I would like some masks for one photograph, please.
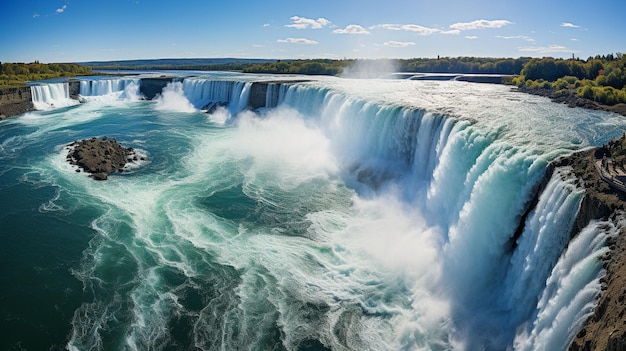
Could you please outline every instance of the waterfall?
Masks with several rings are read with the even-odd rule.
[[[620,228],[623,224],[623,219],[616,225],[610,221],[593,221],[582,230],[568,245],[567,249],[553,267],[540,296],[535,317],[521,328],[516,335],[514,343],[514,350],[526,351],[539,350],[560,350],[570,344],[587,319],[592,315],[597,303],[598,295],[601,289],[600,279],[604,273],[600,259],[608,250],[605,244],[606,238],[620,233]]]
[[[228,109],[233,115],[241,111],[247,107],[251,83],[238,81],[216,80],[196,78],[188,78],[183,81],[183,87],[184,95],[195,108],[200,109],[208,109],[217,104],[229,105]]]
[[[33,105],[38,110],[46,110],[74,105],[78,103],[78,101],[74,100],[69,97],[69,87],[68,83],[52,83],[48,84],[30,86]]]
[[[601,239],[583,255],[569,256],[564,250],[569,241],[571,229],[582,198],[583,190],[577,186],[571,170],[557,169],[527,219],[517,243],[513,243],[515,231],[528,208],[545,173],[547,162],[531,152],[513,148],[498,139],[496,134],[477,129],[470,122],[424,111],[352,98],[328,89],[304,85],[296,85],[288,89],[283,105],[297,110],[325,130],[335,152],[359,190],[379,192],[391,187],[403,189],[402,196],[434,226],[442,232],[440,251],[444,257],[442,287],[452,302],[451,311],[459,339],[463,340],[467,350],[478,348],[502,349],[511,344],[517,328],[523,325],[541,325],[551,295],[550,279],[558,274],[557,262],[568,260],[568,265],[587,264],[588,256],[603,251]],[[596,287],[600,265],[596,263],[580,284]],[[578,307],[594,304],[587,298]]]
[[[277,106],[282,102],[289,87],[289,84],[272,83],[268,83],[267,86],[265,105],[266,108],[273,108]]]
[[[102,100],[103,97],[108,97],[117,100],[127,100],[134,101],[139,99],[140,95],[139,91],[140,79],[116,78],[107,79],[91,80],[80,80],[80,96],[88,100]]]
[[[229,105],[229,110],[232,116],[242,111],[247,107],[251,88],[252,84],[251,82],[238,82],[233,88],[232,96],[233,98]],[[238,93],[236,92],[241,91]]]
[[[265,83],[265,108],[246,112],[250,101],[263,105],[263,89],[251,89],[258,76],[217,75],[211,78],[194,77],[170,82],[153,102],[84,105],[72,110],[29,114],[14,121],[19,134],[10,129],[0,147],[8,161],[31,140],[36,166],[15,177],[25,166],[9,164],[11,171],[0,174],[27,185],[49,180],[60,188],[47,215],[62,215],[61,223],[90,223],[93,237],[72,273],[82,284],[85,297],[78,309],[70,311],[72,331],[64,334],[68,349],[135,349],[192,347],[207,349],[518,350],[564,350],[597,303],[603,271],[599,258],[608,251],[604,240],[619,231],[611,221],[595,221],[577,234],[572,229],[585,192],[571,167],[550,167],[549,161],[574,149],[595,144],[626,127],[623,119],[574,109],[488,85],[469,87],[459,82],[368,81],[338,80],[327,77],[300,83]],[[88,135],[115,134],[149,151],[151,165],[102,185],[68,168],[60,148],[71,136],[67,131]],[[136,81],[81,81],[81,94],[88,100],[125,94]],[[50,238],[58,230],[57,226],[39,228]],[[27,208],[37,208],[43,200],[33,197]],[[528,115],[541,115],[541,127],[533,120]],[[48,158],[39,157],[41,150],[51,150]],[[21,233],[20,221],[16,221],[15,233]],[[453,103],[474,108],[455,109]],[[27,218],[29,211],[14,211]]]

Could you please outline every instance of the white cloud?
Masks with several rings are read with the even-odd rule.
[[[519,51],[533,53],[547,54],[550,53],[571,53],[576,51],[563,46],[554,44],[546,47],[539,47],[535,46],[525,47],[518,47]]]
[[[333,31],[333,33],[340,34],[369,34],[371,33],[361,26],[352,24],[353,25],[349,25],[344,29],[337,29]]]
[[[385,29],[398,31],[402,30],[402,25],[396,24],[379,24],[381,25],[376,25],[369,28],[372,29],[383,28]]]
[[[575,38],[573,38],[569,40],[573,41],[577,41],[579,40]]]
[[[466,39],[474,40],[480,38],[477,36],[465,36]]]
[[[512,39],[518,39],[530,42],[535,42],[535,39],[532,38],[527,36],[523,36],[519,35],[520,36],[496,36],[496,38],[505,39],[509,40]]]
[[[251,46],[258,48],[262,47],[262,45],[258,44],[254,44]]]
[[[316,41],[304,38],[289,38],[285,39],[278,39],[277,42],[282,43],[298,44],[313,45],[318,44],[318,42]]]
[[[40,17],[40,14],[36,13],[33,13],[33,16],[31,17],[35,18]]]
[[[269,27],[270,27],[270,24],[268,23],[267,23],[263,24],[263,26],[264,28]]]
[[[439,32],[442,34],[453,35],[458,35],[462,32],[460,30],[456,30],[456,29],[454,30],[443,31]]]
[[[290,18],[293,23],[285,26],[298,29],[307,29],[305,28],[319,29],[331,23],[330,21],[324,18],[318,18],[317,20],[296,16]]]
[[[415,43],[413,42],[406,42],[392,41],[388,41],[382,44],[385,46],[390,47],[394,47],[399,48],[411,46],[415,45]]]
[[[403,24],[405,25],[397,24],[382,24],[370,27],[370,29],[374,29],[381,28],[389,30],[402,31],[407,31],[416,32],[421,35],[429,35],[434,33],[441,32],[439,29],[434,28],[430,28],[414,24]],[[450,32],[445,34],[451,34]]]
[[[561,24],[562,27],[575,28],[580,28],[580,26],[578,25],[572,24],[574,23],[565,22]]]
[[[419,25],[412,24],[408,24],[406,25],[402,25],[402,29],[407,31],[416,32],[420,34],[421,35],[429,35],[440,31],[440,30],[433,28],[424,27]]]
[[[59,14],[64,12],[67,7],[67,4],[66,4],[61,7],[56,9],[56,13]]]
[[[450,25],[449,27],[453,29],[462,30],[484,29],[489,28],[500,28],[514,23],[507,20],[487,20],[482,19],[469,22],[461,22]]]

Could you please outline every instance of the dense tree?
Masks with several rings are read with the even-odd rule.
[[[61,77],[65,77],[94,74],[88,67],[76,64],[64,63],[42,64],[37,61],[30,63],[4,63],[0,64],[0,86],[15,86],[22,85],[27,81],[43,80]]]
[[[553,89],[560,93],[574,93],[582,97],[596,101],[603,104],[610,105],[618,103],[626,103],[626,56],[620,53],[591,57],[587,61],[577,60],[556,60],[552,58],[533,59],[524,66],[519,77],[514,79],[513,83],[527,89]]]

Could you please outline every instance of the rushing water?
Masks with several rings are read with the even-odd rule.
[[[626,121],[617,115],[569,108],[538,97],[512,92],[505,86],[452,82],[358,80],[323,78],[291,85],[271,83],[265,109],[255,112],[246,109],[251,83],[259,76],[200,76],[169,84],[155,101],[138,100],[138,81],[81,82],[83,104],[27,114],[0,122],[0,278],[1,348],[93,350],[127,349],[284,350],[523,350],[564,349],[594,306],[603,269],[597,258],[605,253],[604,239],[618,230],[610,223],[593,222],[570,242],[569,234],[584,191],[575,183],[572,169],[559,168],[550,176],[542,193],[533,201],[551,159],[578,149],[602,143],[626,131]],[[94,181],[65,162],[68,142],[104,134],[147,155],[147,161],[103,182]],[[199,110],[212,105],[209,115]]]

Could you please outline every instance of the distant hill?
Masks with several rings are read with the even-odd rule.
[[[126,69],[133,70],[156,69],[182,69],[203,70],[210,69],[233,70],[241,70],[245,65],[271,63],[279,61],[271,59],[251,59],[229,58],[195,58],[173,59],[169,59],[153,59],[133,60],[77,62],[77,64],[95,69]]]

